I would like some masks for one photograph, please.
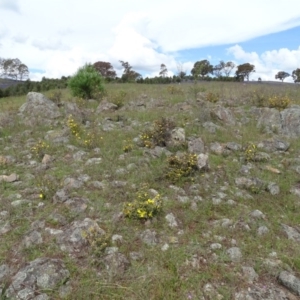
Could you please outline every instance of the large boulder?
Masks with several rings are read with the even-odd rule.
[[[25,103],[19,108],[19,112],[24,119],[25,123],[33,126],[39,124],[51,124],[53,119],[55,119],[61,116],[58,106],[53,102],[40,93],[32,92],[27,93],[27,99]]]

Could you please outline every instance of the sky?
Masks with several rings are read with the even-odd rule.
[[[275,80],[275,74],[279,71],[290,72],[300,67],[300,0],[294,0],[179,0],[48,0],[0,0],[0,58],[18,58],[29,68],[31,80],[39,80],[43,77],[50,78],[59,78],[73,75],[83,64],[101,61],[111,62],[119,77],[123,72],[120,60],[127,62],[144,77],[153,77],[159,74],[161,64],[165,64],[169,75],[177,74],[179,69],[185,71],[189,74],[195,62],[206,59],[213,65],[219,64],[220,60],[233,62],[237,65],[245,63],[254,64],[256,72],[250,75],[250,80]],[[292,78],[288,77],[285,82],[293,82]]]

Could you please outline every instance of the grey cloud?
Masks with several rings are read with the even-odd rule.
[[[21,34],[19,34],[13,37],[13,39],[14,41],[21,44],[25,43],[28,39],[28,36]]]
[[[19,0],[0,0],[0,9],[10,10],[17,13],[20,13]]]
[[[59,40],[48,40],[40,39],[38,40],[34,40],[32,43],[32,45],[40,50],[59,50],[63,51],[71,49],[66,45],[65,45]]]

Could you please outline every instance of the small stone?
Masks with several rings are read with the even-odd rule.
[[[233,248],[229,248],[226,252],[229,256],[232,262],[239,262],[241,260],[242,256],[242,254],[239,248],[237,247],[231,247]]]

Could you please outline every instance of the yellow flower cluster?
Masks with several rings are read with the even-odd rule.
[[[87,132],[81,128],[80,124],[77,123],[72,116],[73,115],[70,115],[67,121],[67,125],[69,128],[73,136],[74,136],[78,143],[88,148],[91,148],[95,146],[96,142],[103,139],[103,137],[97,137],[96,133],[92,132],[93,133]]]
[[[291,101],[288,97],[289,96],[279,96],[276,95],[269,97],[268,102],[268,106],[271,108],[276,108],[280,110],[282,110],[286,108],[290,105]]]
[[[31,151],[35,156],[40,158],[44,156],[45,152],[46,149],[50,147],[49,146],[46,142],[42,141],[38,141],[32,148],[31,146]]]
[[[246,161],[254,161],[255,159],[256,154],[257,152],[257,148],[255,144],[251,143],[249,143],[244,152],[245,153],[245,157]]]
[[[166,178],[173,182],[177,182],[178,181],[184,177],[188,177],[192,175],[197,169],[198,171],[197,160],[197,156],[196,154],[186,153],[186,154],[179,156],[173,155],[169,157],[168,156],[167,162],[168,164]]]
[[[124,142],[123,151],[127,153],[128,152],[132,151],[133,147],[132,143],[130,143],[130,141],[125,140]]]
[[[137,198],[132,202],[128,202],[124,204],[124,207],[123,212],[125,216],[126,217],[134,219],[147,219],[151,218],[159,212],[161,211],[162,207],[162,203],[161,196],[158,194],[153,198],[152,199],[148,192],[144,189],[137,193]]]

